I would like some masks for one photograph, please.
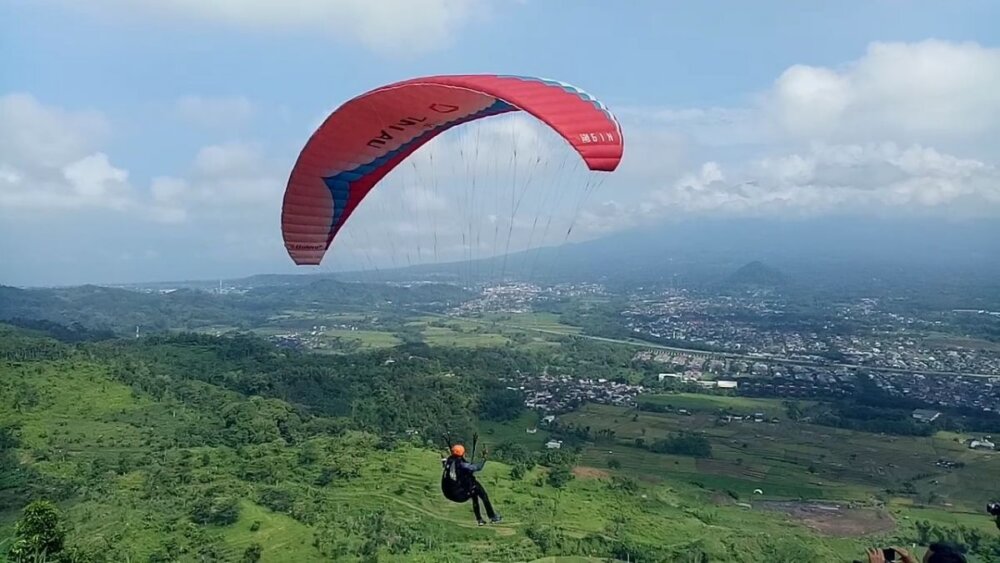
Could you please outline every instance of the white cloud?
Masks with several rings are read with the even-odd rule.
[[[178,117],[189,123],[206,128],[230,128],[240,126],[250,119],[254,112],[254,105],[246,97],[223,97],[183,96],[174,103],[174,111]]]
[[[0,97],[0,170],[0,210],[7,208],[31,212],[85,208],[109,208],[121,210],[131,205],[127,171],[113,165],[106,154],[95,150],[110,131],[106,118],[95,112],[75,112],[44,105],[28,94],[10,94]]]
[[[482,119],[450,130],[439,136],[417,151],[410,159],[417,167],[436,170],[435,178],[467,178],[473,175],[480,177],[514,174],[516,170],[526,174],[543,162],[574,156],[564,139],[538,120],[520,112]]]
[[[185,181],[179,179],[167,177],[157,177],[152,180],[150,190],[154,203],[155,214],[154,219],[162,223],[180,223],[186,221],[188,217],[187,211],[184,207],[186,193],[190,189]]]
[[[75,194],[84,199],[91,200],[103,200],[110,207],[121,209],[127,206],[130,189],[127,182],[128,178],[128,171],[112,166],[107,157],[104,153],[95,153],[67,165],[63,170],[64,177]]]
[[[592,238],[638,225],[641,218],[622,203],[612,200],[608,200],[582,211],[574,227],[574,231],[578,232],[584,238]],[[642,212],[641,208],[637,211]]]
[[[411,210],[430,213],[448,211],[450,207],[448,200],[444,197],[436,192],[428,189],[416,186],[409,186],[404,189],[402,196],[406,207]]]
[[[262,149],[257,145],[235,142],[231,143],[206,146],[199,150],[194,161],[195,172],[206,177],[224,177],[241,176],[258,171],[262,164]]]
[[[404,57],[437,49],[449,45],[465,24],[488,13],[490,2],[482,0],[289,0],[278,2],[271,0],[161,0],[157,2],[137,2],[133,0],[94,0],[89,7],[120,11],[128,11],[151,17],[169,16],[183,19],[205,21],[271,33],[278,31],[291,32],[312,31],[337,40],[353,40],[376,52],[395,57]]]
[[[147,192],[129,182],[129,171],[114,164],[107,154],[97,149],[110,130],[104,117],[94,112],[75,112],[45,105],[31,96],[17,94],[0,97],[0,116],[5,120],[0,136],[0,211],[16,212],[24,219],[36,216],[48,221],[53,213],[70,213],[99,209],[130,213],[137,217],[163,223],[185,222],[194,214],[225,216],[228,209],[233,214],[243,213],[243,206],[280,202],[281,185],[274,167],[269,168],[259,146],[236,143],[204,147],[195,157],[190,179],[159,177],[152,181]]]
[[[154,200],[162,205],[184,212],[171,214],[173,218],[201,218],[207,221],[223,221],[229,218],[260,218],[270,214],[276,217],[280,207],[287,165],[269,158],[258,144],[234,143],[205,146],[195,156],[190,172],[184,178],[172,177],[158,177],[152,182],[151,191]]]
[[[615,111],[623,123],[628,153],[645,145],[645,137],[654,136],[666,137],[672,136],[674,149],[686,139],[691,142],[714,147],[758,143],[774,137],[774,127],[757,108],[731,108],[719,107],[697,108],[670,108],[631,106]]]
[[[974,43],[957,43],[929,40],[917,43],[873,43],[859,60],[840,68],[832,68],[795,65],[785,71],[765,96],[765,104],[777,121],[793,136],[818,139],[919,140],[959,138],[974,135],[994,135],[1000,125],[1000,49],[983,47]]]
[[[869,213],[902,212],[971,215],[1000,213],[1000,170],[995,166],[977,160],[960,158],[917,145],[901,148],[891,143],[862,145],[813,145],[807,152],[759,159],[729,173],[713,162],[706,163],[698,173],[685,176],[671,185],[654,192],[644,214],[661,217],[668,213],[760,214],[812,215],[835,212]]]
[[[167,203],[182,201],[185,194],[189,189],[186,182],[179,179],[167,177],[158,177],[153,179],[150,190],[154,200],[158,202]]]
[[[105,139],[110,129],[107,119],[101,114],[93,111],[82,111],[72,112],[45,106],[29,94],[13,93],[0,97],[0,158],[9,165],[17,163],[39,167],[58,167],[91,151]]]
[[[813,141],[844,144],[888,141],[977,150],[989,146],[995,153],[1000,147],[1000,71],[1000,49],[975,44],[929,40],[915,43],[872,43],[861,57],[843,65],[825,67],[800,64],[787,68],[764,91],[754,94],[751,103],[744,107],[627,107],[618,111],[626,125],[627,153],[637,148],[631,138],[654,130],[681,136],[691,145],[714,150],[735,145],[756,146],[761,148]]]
[[[745,108],[627,108],[623,113],[627,139],[639,139],[626,145],[626,152],[642,151],[646,168],[641,179],[659,176],[654,182],[644,182],[650,192],[639,201],[620,201],[588,219],[595,229],[621,228],[678,214],[800,215],[840,212],[1000,216],[998,160],[1000,129],[1000,50],[973,44],[931,40],[915,43],[873,43],[858,60],[836,67],[792,65]],[[688,166],[695,171],[679,175],[676,162],[661,164],[648,144],[656,135],[681,141],[654,143],[665,156],[685,146],[689,154],[701,156],[702,164]],[[623,166],[620,175],[639,178]]]

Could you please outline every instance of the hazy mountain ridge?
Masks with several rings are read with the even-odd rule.
[[[458,286],[518,279],[539,282],[599,282],[616,291],[649,284],[712,288],[732,280],[733,273],[751,261],[780,272],[782,290],[834,295],[893,293],[897,296],[949,294],[936,307],[995,308],[1000,304],[1000,225],[984,221],[951,224],[936,221],[843,218],[794,221],[772,221],[759,219],[688,221],[620,233],[584,242],[537,249],[470,262],[419,265],[393,270],[312,274],[264,274],[220,282],[223,287],[240,291],[222,295],[208,295],[220,287],[219,279],[122,285],[133,290],[94,286],[26,290],[0,286],[0,318],[42,318],[68,324],[92,313],[100,321],[103,306],[128,311],[133,324],[148,324],[148,315],[187,307],[195,317],[217,316],[237,310],[255,309],[259,314],[278,306],[329,304],[368,306],[377,301],[433,303],[460,300],[471,295]],[[776,285],[779,277],[762,271],[755,275],[768,285]],[[131,291],[137,289],[172,292],[161,295]],[[402,284],[407,287],[385,286],[386,282]]]
[[[385,280],[433,276],[461,279],[472,274],[500,279],[501,273],[512,278],[527,277],[548,281],[584,280],[638,283],[661,282],[675,277],[686,283],[715,282],[749,261],[760,261],[792,278],[806,277],[823,280],[836,273],[841,281],[904,273],[908,276],[986,280],[1000,274],[1000,224],[983,220],[951,224],[937,220],[896,220],[850,217],[803,220],[719,219],[673,222],[650,228],[630,230],[583,242],[554,247],[539,248],[478,261],[421,265],[378,272]],[[346,272],[338,275],[349,278],[372,273]]]
[[[746,264],[738,269],[730,275],[723,281],[722,285],[730,287],[779,287],[788,283],[788,278],[779,270],[769,266],[759,261],[754,261]]]

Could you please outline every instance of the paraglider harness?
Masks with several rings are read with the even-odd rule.
[[[449,436],[445,436],[446,441],[449,452],[449,457],[445,460],[441,480],[442,493],[447,499],[457,503],[464,503],[471,498],[476,485],[475,478],[471,472],[463,471],[460,466],[461,459],[450,454],[451,447],[453,443]],[[471,458],[474,462],[476,448],[478,440],[478,434],[474,434],[472,443]]]

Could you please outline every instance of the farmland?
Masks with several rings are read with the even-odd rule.
[[[589,446],[584,453],[584,463],[604,467],[612,457],[631,473],[649,480],[678,479],[717,490],[731,491],[741,498],[750,498],[754,489],[762,489],[766,499],[831,499],[862,502],[894,502],[903,483],[912,483],[911,497],[925,503],[948,504],[957,509],[975,511],[982,505],[983,491],[966,485],[971,482],[989,483],[1000,471],[1000,455],[970,450],[953,435],[944,433],[930,437],[889,436],[851,431],[780,419],[778,423],[745,421],[723,422],[717,409],[734,409],[740,412],[765,412],[777,415],[782,412],[782,402],[776,400],[677,395],[656,399],[677,409],[689,409],[689,414],[647,412],[603,405],[590,405],[562,417],[563,422],[615,430],[615,442]],[[637,439],[647,443],[677,432],[693,432],[707,437],[712,445],[712,458],[700,459],[654,454],[635,446]],[[962,464],[961,468],[943,468],[935,465],[941,458]]]

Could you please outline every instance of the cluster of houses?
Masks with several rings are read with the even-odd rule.
[[[873,382],[885,391],[893,395],[920,400],[928,404],[950,407],[960,407],[975,408],[984,412],[1000,413],[1000,377],[950,376],[936,376],[920,374],[872,372],[869,376]]]
[[[616,382],[604,378],[594,379],[575,378],[570,376],[541,375],[535,378],[523,377],[520,385],[508,387],[509,389],[523,391],[525,398],[525,407],[549,412],[566,412],[584,403],[593,403],[623,406],[634,406],[636,398],[644,389],[642,386]]]

